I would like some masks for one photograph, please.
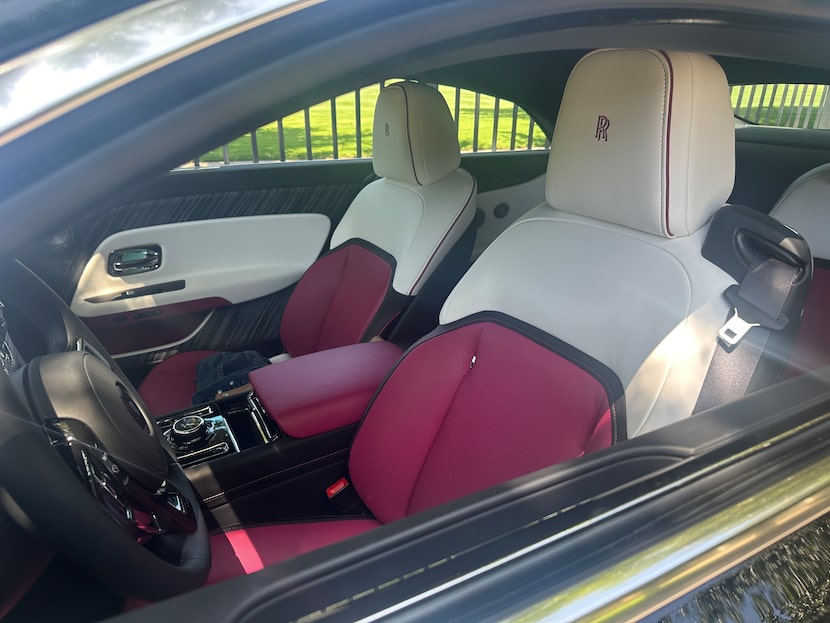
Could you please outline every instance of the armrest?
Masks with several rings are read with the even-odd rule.
[[[260,368],[250,373],[250,381],[265,410],[287,436],[298,438],[308,437],[358,422],[366,409],[370,400],[388,372],[401,356],[402,350],[390,342],[368,342],[317,352]]]

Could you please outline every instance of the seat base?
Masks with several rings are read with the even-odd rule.
[[[183,352],[164,360],[152,369],[139,388],[139,392],[151,413],[156,417],[175,411],[187,408],[191,405],[191,399],[196,390],[196,382],[195,373],[198,362],[207,357],[218,352],[210,350],[196,350]]]
[[[333,519],[329,521],[314,521],[306,523],[281,524],[239,529],[212,536],[210,540],[212,559],[212,565],[207,583],[211,584],[229,578],[258,571],[265,567],[368,531],[381,525],[378,521],[371,519]]]

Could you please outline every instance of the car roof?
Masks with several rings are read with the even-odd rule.
[[[147,4],[147,0],[4,0],[0,9],[0,63],[29,51],[61,37],[124,11],[143,4]]]

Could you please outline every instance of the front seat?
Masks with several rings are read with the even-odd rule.
[[[377,100],[373,130],[373,169],[380,178],[366,186],[354,199],[331,237],[330,249],[306,271],[289,299],[280,322],[280,338],[287,354],[293,357],[368,340],[378,334],[400,314],[409,301],[421,291],[425,283],[472,223],[475,212],[476,183],[473,177],[461,168],[456,126],[441,94],[434,88],[415,82],[398,82],[383,88]],[[199,350],[180,353],[164,360],[151,371],[138,390],[152,413],[157,416],[189,406],[196,389],[196,364],[216,351]],[[454,275],[441,275],[446,281],[454,284],[466,268],[473,239],[470,235],[466,260],[448,268]],[[443,301],[444,295],[431,294]]]
[[[568,81],[552,140],[546,182],[546,201],[507,229],[484,252],[453,290],[440,313],[441,326],[409,348],[376,394],[355,437],[348,464],[349,479],[374,518],[237,528],[211,537],[213,560],[210,582],[259,568],[539,469],[581,456],[692,415],[729,306],[722,294],[735,280],[700,254],[708,224],[731,192],[734,168],[733,118],[726,78],[715,60],[699,54],[637,50],[604,50],[590,53],[577,64]]]

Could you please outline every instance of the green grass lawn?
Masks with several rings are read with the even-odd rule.
[[[771,85],[732,87],[731,92],[733,108],[737,115],[760,125],[772,125],[788,127],[812,128],[816,126],[827,86],[820,85],[786,84]]]
[[[731,88],[732,105],[738,115],[762,125],[815,127],[827,87],[819,85],[779,85],[737,86]],[[441,86],[441,90],[454,117],[457,95],[459,99],[458,130],[459,141],[462,152],[502,150],[512,149],[514,104],[500,99],[497,115],[495,97],[478,94],[478,116],[476,116],[476,92]],[[334,136],[332,129],[332,101],[329,100],[282,118],[284,159],[289,160],[330,159],[335,157]],[[372,157],[372,122],[374,109],[380,86],[375,84],[359,89],[359,108],[356,92],[346,94],[334,99],[337,134],[337,158]],[[279,127],[276,121],[256,129],[259,161],[281,161]],[[251,135],[247,134],[227,144],[228,162],[249,162],[253,160]],[[529,148],[528,134],[531,127],[530,117],[519,108],[516,115],[516,127],[513,149]],[[224,150],[220,147],[202,156],[200,162],[224,162]],[[545,135],[536,126],[530,144],[533,149],[545,149]],[[310,133],[311,152],[309,155],[306,141],[306,125]],[[476,149],[473,144],[476,133],[476,118],[478,123]],[[498,125],[494,144],[494,123],[497,118]]]
[[[354,92],[335,98],[337,158],[372,157],[372,123],[375,104],[380,87],[376,84],[362,88],[359,93],[360,153],[357,148],[358,109]],[[496,116],[496,98],[484,95],[479,96],[478,132],[477,149],[474,150],[476,93],[460,89],[459,106],[459,142],[463,152],[493,150],[493,127]],[[311,159],[327,159],[335,157],[332,127],[332,105],[330,100],[308,108],[308,116],[311,140]],[[282,119],[285,160],[309,160],[306,143],[306,112],[300,111]],[[281,159],[278,123],[276,121],[256,129],[256,137],[259,159],[264,161]],[[500,99],[495,149],[510,150],[513,119],[513,104]],[[227,144],[229,162],[251,161],[253,157],[251,135],[247,134]],[[515,149],[527,149],[530,118],[523,110],[517,109]],[[454,116],[456,101],[456,89],[452,87],[439,87]],[[224,162],[224,153],[221,147],[201,156],[200,162]],[[532,138],[532,148],[545,148],[545,135],[535,126]]]

